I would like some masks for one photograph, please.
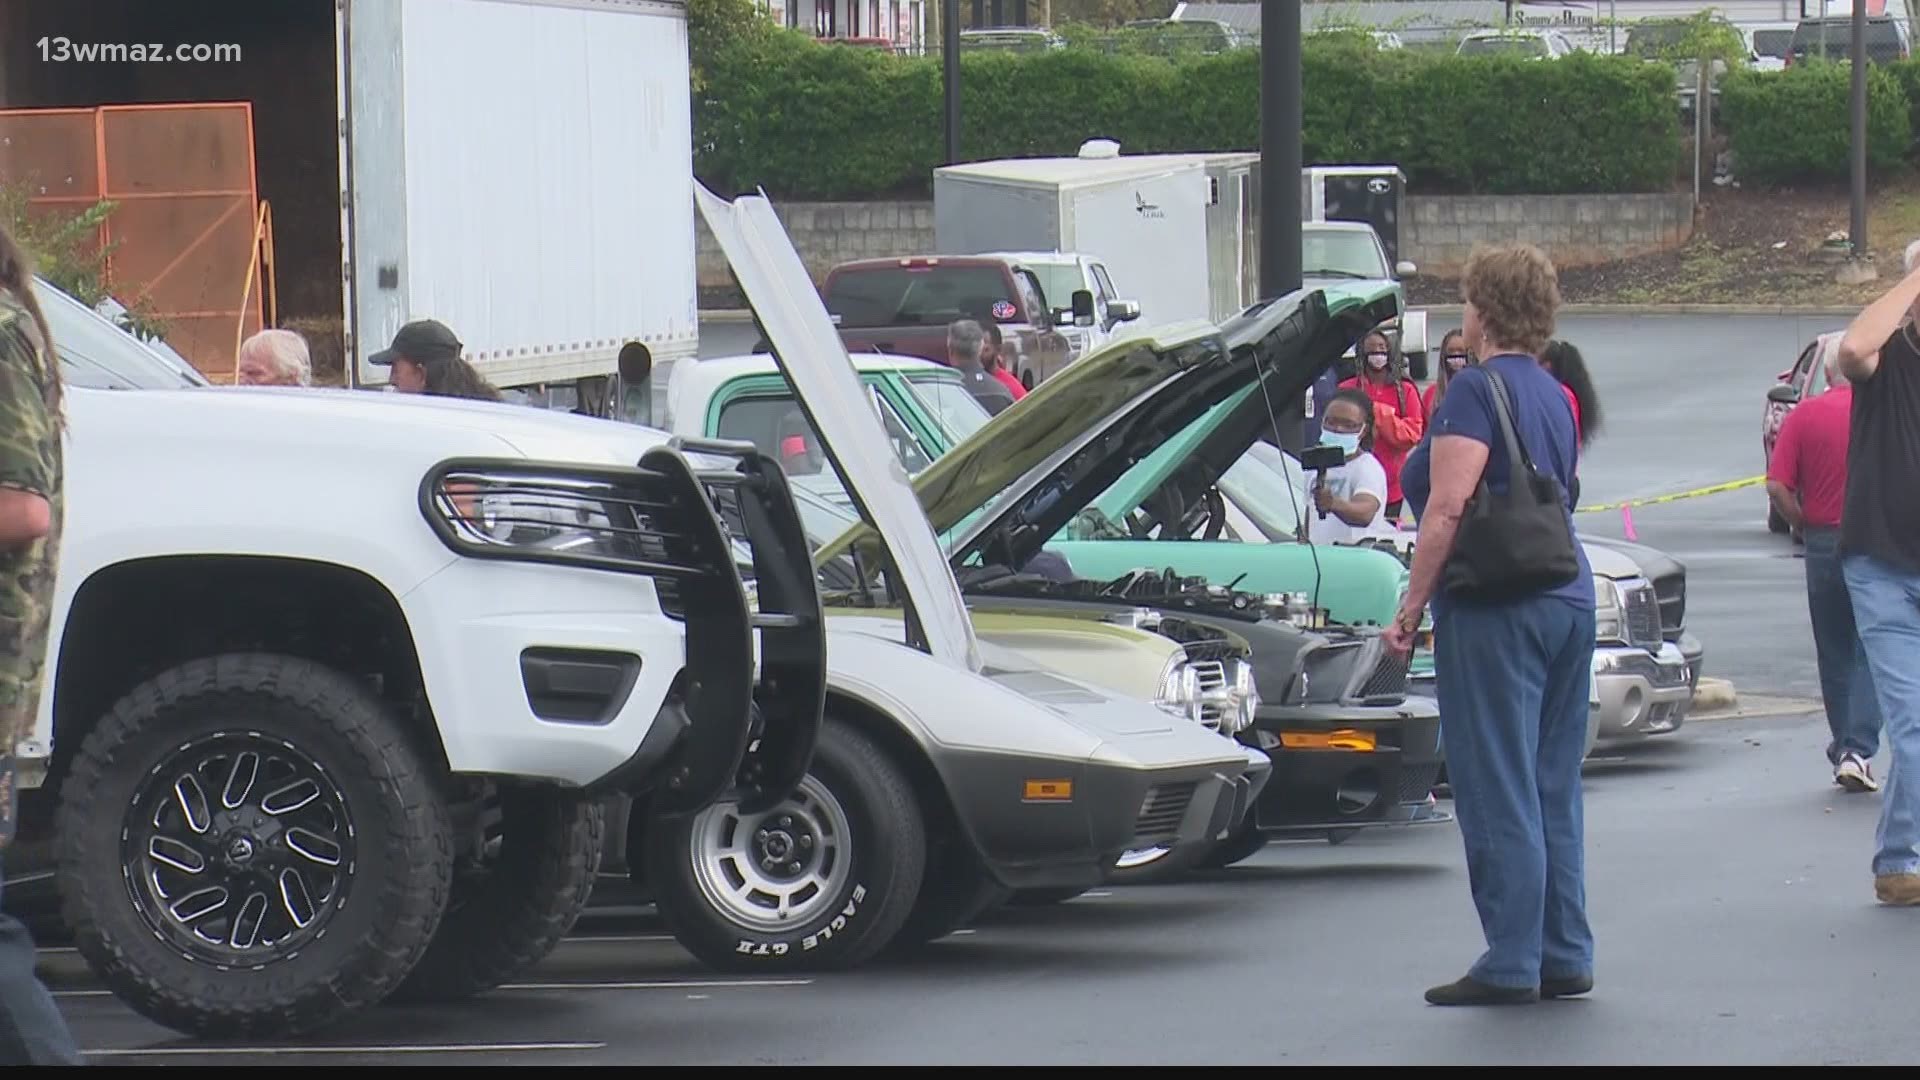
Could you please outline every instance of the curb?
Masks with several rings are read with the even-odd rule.
[[[1714,712],[1725,710],[1731,711],[1738,708],[1738,698],[1732,683],[1724,679],[1703,677],[1698,680],[1689,711]]]
[[[1560,315],[1687,316],[1711,315],[1736,316],[1836,317],[1851,318],[1859,314],[1865,305],[1797,305],[1688,303],[1672,304],[1564,303],[1557,310]],[[1425,305],[1409,302],[1410,309],[1426,311],[1430,317],[1460,318],[1465,308],[1461,304]]]

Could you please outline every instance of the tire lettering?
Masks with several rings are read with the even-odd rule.
[[[760,956],[784,956],[789,950],[790,946],[785,943],[762,943],[744,939],[738,942],[736,949],[737,954]]]

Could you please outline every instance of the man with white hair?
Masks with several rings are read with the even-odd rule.
[[[1852,390],[1848,472],[1841,541],[1843,570],[1886,728],[1891,761],[1872,865],[1877,899],[1886,904],[1920,905],[1920,663],[1920,520],[1920,362],[1920,332],[1914,324],[1920,305],[1920,249],[1909,245],[1905,277],[1856,316],[1840,340],[1838,366]]]
[[[1781,517],[1803,537],[1807,599],[1825,710],[1831,735],[1826,751],[1835,784],[1854,792],[1878,790],[1869,765],[1879,748],[1882,719],[1863,643],[1857,629],[1841,553],[1843,511],[1846,499],[1853,388],[1839,370],[1840,351],[1836,342],[1823,342],[1826,391],[1798,403],[1786,416],[1768,463],[1767,491]]]
[[[311,378],[311,365],[308,346],[299,333],[284,329],[264,329],[246,339],[240,347],[237,359],[237,383],[249,386],[309,386]]]

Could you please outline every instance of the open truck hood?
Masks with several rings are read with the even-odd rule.
[[[960,589],[839,335],[803,263],[764,195],[742,196],[729,204],[696,182],[695,200],[765,332],[775,359],[865,522],[877,527],[884,553],[875,548],[876,565],[889,564],[905,598],[907,642],[942,660],[976,672],[981,668],[980,652]]]
[[[1210,409],[1227,408],[1227,416],[1204,438],[1181,439],[1181,454],[1162,453],[1163,469],[1152,469],[1162,480],[1175,469],[1188,469],[1193,485],[1209,486],[1271,425],[1270,414],[1302,399],[1314,381],[1359,337],[1398,311],[1395,293],[1386,282],[1353,282],[1300,291],[1249,308],[1222,325],[1183,323],[1109,345],[1048,380],[920,473],[913,485],[935,531],[948,535],[950,560],[960,565],[978,550],[985,562],[1021,568],[1066,525],[1130,469],[1181,436]],[[819,549],[816,566],[855,547],[871,558],[876,540],[870,527],[861,523]]]

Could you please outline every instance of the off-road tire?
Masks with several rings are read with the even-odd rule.
[[[451,866],[450,826],[439,782],[387,707],[357,681],[313,661],[280,655],[233,653],[188,661],[139,684],[118,701],[83,741],[62,790],[57,816],[63,913],[82,957],[115,994],[146,1018],[184,1033],[209,1039],[284,1036],[318,1029],[383,999],[404,979],[430,943],[448,898]],[[262,736],[318,765],[350,819],[353,847],[340,896],[325,905],[326,931],[292,954],[253,968],[221,967],[188,955],[153,930],[132,899],[138,874],[122,858],[123,830],[135,823],[134,799],[151,777],[189,764],[177,756],[196,740],[225,734]]]
[[[905,771],[879,745],[846,723],[829,716],[819,736],[808,777],[830,796],[846,818],[847,834],[838,851],[852,855],[844,878],[833,885],[831,898],[794,925],[777,929],[750,926],[733,919],[708,899],[694,866],[708,855],[695,847],[704,812],[651,822],[645,830],[646,872],[660,916],[679,942],[703,962],[720,970],[761,972],[847,969],[870,959],[893,940],[914,909],[925,866],[927,839],[924,819]],[[793,803],[784,803],[769,814],[772,821]],[[709,811],[717,814],[732,809],[724,804]]]
[[[1269,838],[1254,826],[1251,813],[1226,839],[1217,842],[1195,863],[1198,868],[1221,869],[1232,866],[1252,856],[1267,846]]]
[[[606,815],[601,801],[551,786],[506,786],[498,791],[501,816],[499,850],[482,864],[457,865],[446,911],[427,951],[389,1000],[397,1002],[453,1001],[471,997],[505,984],[545,959],[569,933],[587,906],[602,859]]]

